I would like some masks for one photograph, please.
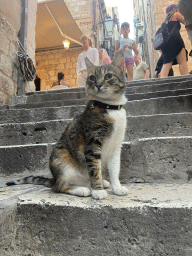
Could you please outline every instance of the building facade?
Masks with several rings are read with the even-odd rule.
[[[134,14],[134,25],[136,38],[136,42],[143,61],[147,62],[149,66],[152,78],[154,74],[157,61],[160,55],[159,52],[153,49],[151,38],[154,36],[158,28],[160,27],[166,16],[166,7],[171,4],[177,4],[178,0],[165,1],[161,0],[133,0]],[[192,47],[189,40],[187,33],[183,24],[181,24],[181,28],[180,32],[185,44],[186,49],[187,49],[189,53]],[[175,65],[173,68],[175,76],[180,75],[179,69],[179,65]],[[189,71],[192,70],[192,57],[188,57],[188,65]]]

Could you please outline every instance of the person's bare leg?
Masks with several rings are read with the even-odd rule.
[[[177,58],[177,61],[179,65],[180,74],[183,75],[187,75],[188,73],[188,67],[186,57],[186,50],[183,48],[176,58]]]
[[[160,75],[161,79],[163,77],[168,77],[169,71],[170,70],[172,66],[172,62],[164,64],[161,70],[161,77]]]
[[[133,79],[133,66],[135,65],[127,65],[127,69],[128,81],[132,81]]]

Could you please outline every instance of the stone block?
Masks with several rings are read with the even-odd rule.
[[[73,67],[72,64],[73,63],[68,63],[64,64],[65,66],[64,65],[65,69],[71,69]]]
[[[76,84],[76,80],[74,79],[70,79],[69,81],[70,85],[75,85]]]
[[[58,59],[49,59],[48,62],[48,64],[59,64],[60,63]]]
[[[54,76],[55,75],[55,71],[53,70],[49,71],[48,72],[49,76]]]
[[[58,53],[57,53],[53,56],[56,56],[53,58],[59,59],[57,58],[62,58],[63,57],[62,54],[64,53],[60,52]]]
[[[9,46],[10,42],[8,38],[6,37],[4,33],[3,34],[1,30],[0,33],[0,52],[1,50],[4,54],[8,55],[9,50]]]
[[[1,91],[2,91],[6,94],[10,96],[12,96],[14,93],[14,82],[8,77],[2,74],[0,74],[0,85]],[[11,72],[12,74],[12,69]]]
[[[0,90],[0,105],[4,105],[5,104],[5,100],[7,96],[8,95],[4,95],[6,94]],[[0,89],[1,87],[1,80],[0,82]]]
[[[36,61],[40,61],[42,58],[42,56],[41,55],[37,55],[37,53],[35,57]]]
[[[58,64],[57,66],[56,64],[56,68],[60,73],[63,69],[64,71],[64,64]],[[65,63],[65,65],[66,65],[66,64]]]
[[[59,62],[62,64],[66,63],[67,62],[66,58],[61,58],[60,60],[59,58]]]
[[[10,40],[14,42],[18,41],[17,40],[17,35],[16,31],[13,27],[5,17],[2,17],[1,20],[1,30],[6,36]]]
[[[15,147],[14,146],[10,147],[2,148],[0,146],[0,156],[1,154],[0,163],[0,172],[3,174],[9,175],[13,173],[20,173],[21,171],[34,170],[34,171],[41,170],[47,168],[48,158],[47,160],[48,150],[47,144],[45,145],[34,145]]]
[[[75,57],[71,57],[71,62],[74,63],[74,61],[76,65],[76,58]]]
[[[42,60],[50,59],[49,58],[50,55],[42,55]]]

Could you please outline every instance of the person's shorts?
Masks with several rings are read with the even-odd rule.
[[[135,62],[133,58],[125,58],[125,64],[128,65],[134,65]]]
[[[185,24],[186,28],[191,29],[192,29],[192,0],[179,0],[178,5],[179,12],[183,15],[185,20]]]

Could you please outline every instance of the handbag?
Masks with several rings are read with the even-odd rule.
[[[156,50],[160,50],[164,42],[163,33],[162,27],[160,27],[157,31],[155,35],[155,36],[152,41],[154,49]]]
[[[174,27],[170,33],[168,31],[167,20],[171,19],[170,18],[174,13],[170,15],[166,18],[166,19],[162,24],[160,28],[157,31],[154,38],[152,40],[153,46],[155,50],[160,50],[165,42],[167,42],[169,39],[174,30],[175,30],[176,26]]]

